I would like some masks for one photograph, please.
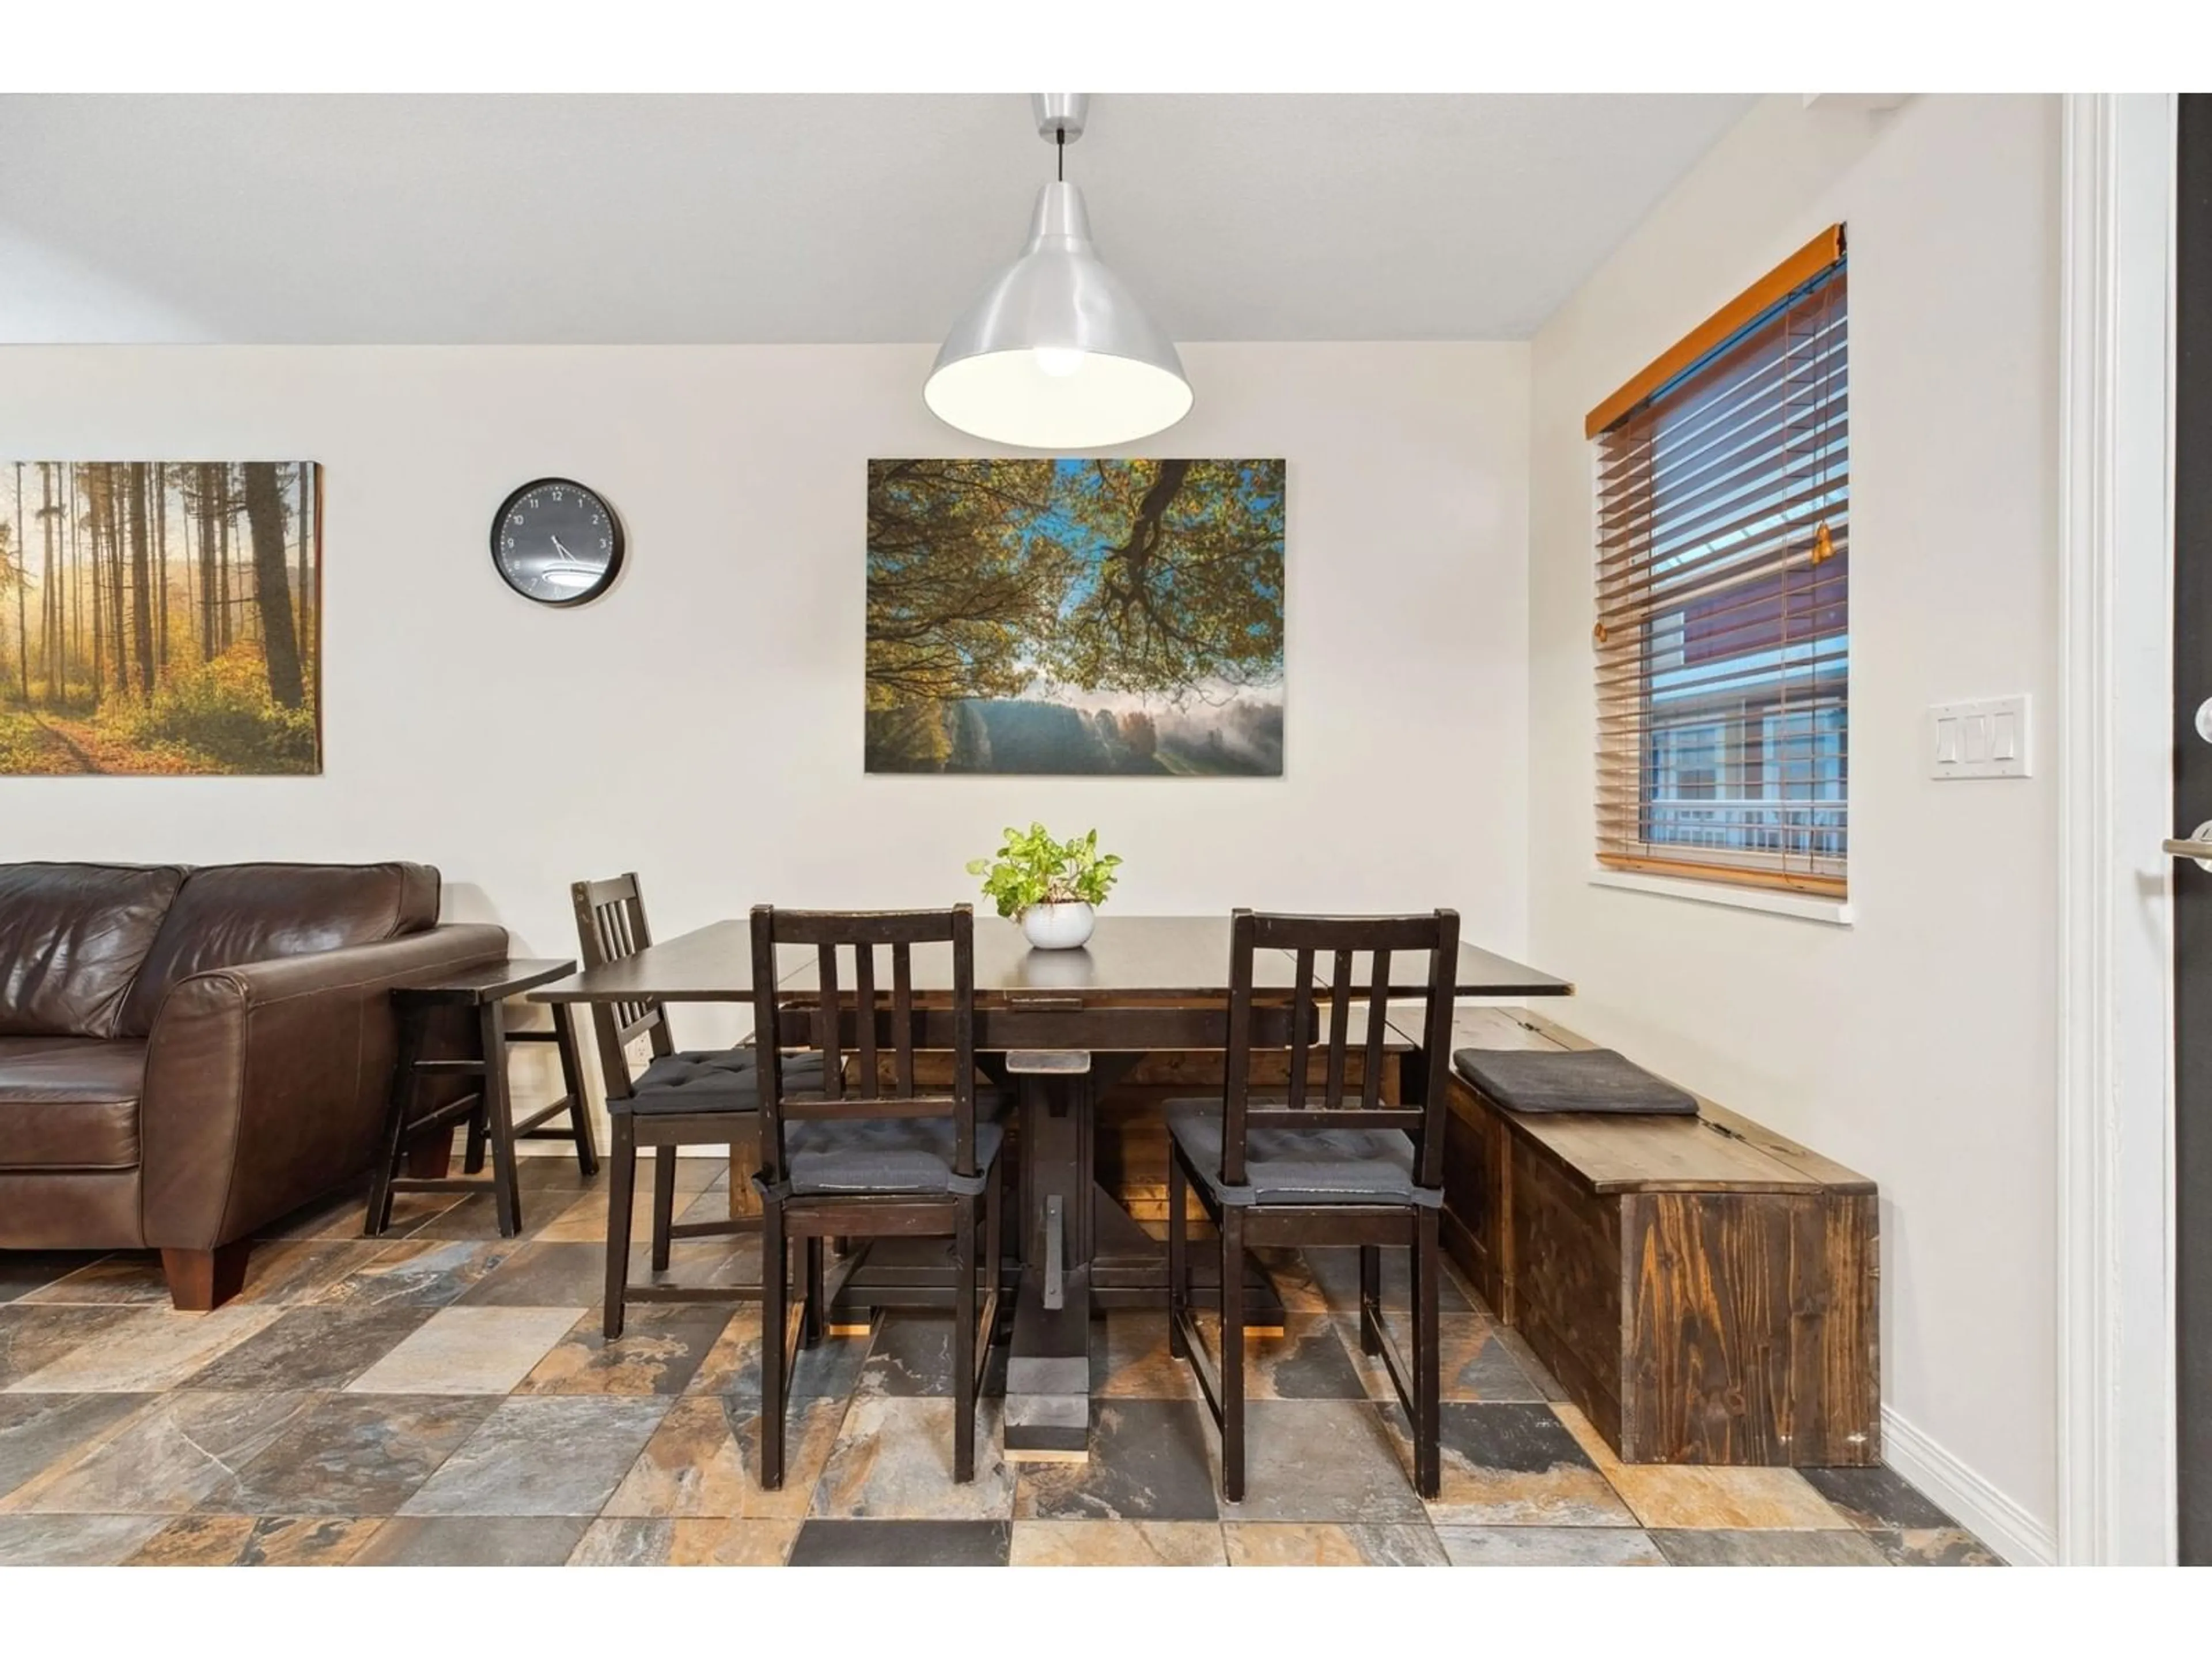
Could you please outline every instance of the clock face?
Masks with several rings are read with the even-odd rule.
[[[526,598],[550,605],[574,605],[597,598],[611,586],[620,569],[623,550],[623,532],[611,508],[597,493],[569,479],[542,478],[524,485],[508,496],[494,518],[490,546],[495,567],[509,586]]]

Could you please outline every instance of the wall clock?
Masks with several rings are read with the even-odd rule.
[[[547,605],[568,606],[586,603],[605,592],[619,574],[624,548],[623,527],[610,506],[597,492],[569,478],[545,477],[529,482],[512,492],[500,506],[491,526],[490,545],[495,567],[509,586],[526,599]]]

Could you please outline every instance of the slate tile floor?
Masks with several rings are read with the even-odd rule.
[[[525,1166],[527,1238],[500,1241],[486,1200],[408,1194],[389,1236],[361,1239],[362,1195],[340,1195],[269,1228],[240,1301],[210,1316],[171,1313],[152,1255],[0,1252],[0,1565],[1978,1565],[1994,1559],[1973,1536],[1892,1472],[1624,1468],[1512,1332],[1498,1330],[1462,1283],[1446,1285],[1443,1492],[1424,1504],[1405,1475],[1411,1450],[1380,1368],[1358,1353],[1356,1266],[1348,1251],[1270,1262],[1291,1312],[1285,1332],[1252,1340],[1247,1497],[1219,1503],[1215,1433],[1155,1313],[1116,1313],[1093,1322],[1092,1455],[1086,1463],[1008,1463],[999,1455],[999,1403],[986,1389],[973,1486],[950,1481],[949,1342],[942,1319],[892,1315],[801,1358],[781,1492],[757,1483],[759,1318],[743,1304],[633,1307],[621,1341],[601,1340],[596,1304],[605,1191],[550,1158]],[[705,1283],[753,1271],[752,1242],[679,1243],[672,1278]],[[720,1166],[686,1159],[681,1201],[702,1217],[726,1212]]]

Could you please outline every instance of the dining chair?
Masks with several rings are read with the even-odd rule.
[[[757,1039],[761,1057],[760,1168],[753,1181],[763,1206],[763,1349],[759,1472],[762,1486],[777,1490],[783,1480],[786,1405],[793,1349],[787,1289],[789,1243],[803,1245],[804,1281],[798,1309],[799,1348],[817,1345],[823,1328],[825,1237],[947,1237],[953,1271],[954,1480],[974,1479],[975,1401],[999,1306],[1004,1133],[993,1091],[980,1106],[975,1073],[972,907],[963,904],[948,911],[829,912],[755,908],[750,915]],[[911,981],[914,946],[950,944],[953,983],[948,1004],[917,1017]],[[802,1003],[777,989],[777,945],[814,946],[818,979]],[[923,1018],[933,1026],[927,1046],[949,1052],[950,1081],[924,1092],[917,1085],[914,1049]],[[879,1004],[876,951],[887,945],[891,963],[889,1009]],[[840,951],[850,951],[850,994],[843,990]],[[848,1035],[854,1050],[848,1092],[846,1057]]]
[[[1230,1010],[1222,1097],[1170,1101],[1165,1109],[1170,1139],[1168,1205],[1170,1353],[1190,1363],[1221,1436],[1223,1498],[1239,1502],[1245,1488],[1245,1250],[1255,1248],[1357,1246],[1360,1253],[1359,1325],[1362,1352],[1381,1358],[1413,1431],[1414,1487],[1422,1498],[1436,1498],[1440,1486],[1439,1214],[1442,1206],[1444,1115],[1459,929],[1455,911],[1409,916],[1327,917],[1261,914],[1232,912]],[[1398,1108],[1380,1100],[1392,953],[1419,951],[1429,953],[1419,1107]],[[1261,949],[1293,952],[1297,968],[1285,1097],[1255,1100],[1250,1093],[1255,953]],[[1218,1353],[1210,1355],[1191,1306],[1188,1194],[1194,1189],[1218,1235],[1221,1314]],[[1409,1363],[1385,1325],[1381,1299],[1381,1250],[1387,1246],[1410,1249],[1413,1353]],[[1355,1000],[1364,1003],[1364,1065],[1356,1097],[1346,1082]],[[1328,1018],[1325,1057],[1317,1092],[1312,1081],[1318,995]],[[1355,981],[1355,955],[1372,957],[1364,982]],[[1331,956],[1327,981],[1316,980],[1317,952]]]
[[[744,1300],[758,1296],[757,1286],[699,1287],[631,1283],[628,1278],[637,1160],[641,1146],[655,1150],[650,1265],[655,1273],[668,1269],[674,1239],[756,1232],[762,1225],[757,1215],[678,1224],[674,1219],[676,1158],[684,1146],[724,1146],[732,1147],[732,1180],[737,1179],[734,1147],[750,1138],[758,1124],[758,1052],[749,1047],[698,1051],[676,1050],[665,1003],[641,1000],[591,1006],[611,1128],[609,1209],[604,1330],[608,1340],[622,1335],[626,1302]],[[611,879],[574,883],[571,890],[583,964],[592,969],[635,956],[653,943],[637,876],[632,872]],[[628,1050],[641,1036],[648,1041],[652,1058],[642,1073],[632,1076]]]

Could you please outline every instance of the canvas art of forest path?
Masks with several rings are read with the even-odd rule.
[[[12,710],[0,716],[0,772],[28,775],[104,774],[124,775],[178,775],[207,769],[194,766],[189,755],[131,744],[92,722]]]
[[[318,706],[319,556],[315,468],[308,463],[0,462],[0,775],[301,774],[319,771]]]
[[[869,474],[866,763],[870,772],[1279,775],[1283,769],[1284,464],[1279,460],[959,459],[872,461]]]

